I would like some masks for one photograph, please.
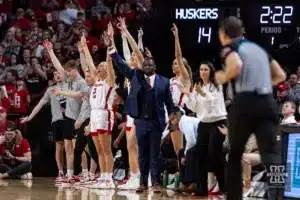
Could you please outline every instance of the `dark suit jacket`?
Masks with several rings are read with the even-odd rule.
[[[125,106],[126,112],[132,117],[136,119],[139,117],[139,112],[138,103],[143,104],[143,102],[138,102],[139,99],[138,96],[140,90],[148,87],[142,87],[147,85],[144,74],[141,70],[137,69],[131,69],[121,57],[117,53],[113,53],[111,56],[116,65],[120,71],[131,83],[131,87],[130,92],[127,98]],[[165,126],[165,112],[164,105],[166,105],[168,113],[172,113],[174,105],[170,91],[170,84],[169,79],[162,76],[156,74],[155,77],[154,85],[153,89],[155,89],[156,107],[157,119],[159,122],[161,130],[164,130]]]

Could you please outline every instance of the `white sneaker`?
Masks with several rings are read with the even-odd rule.
[[[118,189],[125,190],[137,190],[135,189],[139,188],[140,184],[139,183],[139,177],[137,176],[131,176],[130,178],[125,184],[121,185],[118,186]]]
[[[111,178],[109,179],[107,179],[102,183],[101,188],[104,189],[115,189],[115,185],[113,179]]]
[[[104,178],[98,178],[96,183],[90,184],[92,185],[87,185],[88,188],[97,189],[101,189],[101,187],[104,181]]]
[[[148,187],[152,187],[151,174],[149,172],[148,181]]]
[[[20,178],[23,180],[32,180],[33,176],[32,177],[32,173],[28,172],[30,173],[27,173],[21,176]]]
[[[243,193],[243,198],[252,197],[250,196],[254,193],[254,189],[252,186],[249,190]]]

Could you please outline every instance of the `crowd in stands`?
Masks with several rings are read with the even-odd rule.
[[[111,20],[114,26],[118,17],[126,17],[126,22],[130,25],[138,24],[147,17],[148,10],[151,10],[151,0],[132,0],[128,1],[112,0],[53,0],[31,1],[29,5],[24,5],[18,8],[13,13],[13,1],[9,0],[0,1],[0,23],[2,38],[0,34],[0,81],[3,86],[0,92],[1,104],[7,110],[9,114],[13,113],[25,116],[29,111],[38,101],[44,93],[48,86],[53,85],[53,73],[54,67],[50,60],[48,53],[42,44],[46,40],[51,41],[54,45],[54,51],[61,63],[74,59],[79,61],[79,54],[77,46],[77,42],[83,33],[86,32],[88,46],[96,63],[105,60],[106,52],[105,46],[103,40],[104,31]],[[119,38],[119,31],[115,27],[115,35]]]

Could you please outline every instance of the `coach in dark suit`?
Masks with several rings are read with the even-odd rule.
[[[145,59],[141,70],[137,69],[131,69],[117,53],[113,46],[107,48],[110,55],[122,74],[131,81],[131,88],[126,103],[125,108],[128,114],[135,119],[134,122],[136,126],[136,134],[139,153],[139,163],[141,175],[140,180],[140,187],[136,192],[142,192],[148,189],[148,178],[149,170],[151,170],[151,178],[154,191],[155,192],[160,194],[161,190],[159,183],[158,158],[159,155],[162,133],[165,128],[166,122],[164,105],[166,105],[168,113],[171,113],[174,105],[173,104],[172,98],[169,87],[170,87],[169,79],[166,78],[155,73],[156,66],[154,60],[150,58]]]

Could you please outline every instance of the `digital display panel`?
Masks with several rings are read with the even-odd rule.
[[[300,198],[300,133],[293,133],[288,135],[287,157],[287,165],[286,169],[287,175],[285,186],[284,195],[286,197],[296,198]]]

